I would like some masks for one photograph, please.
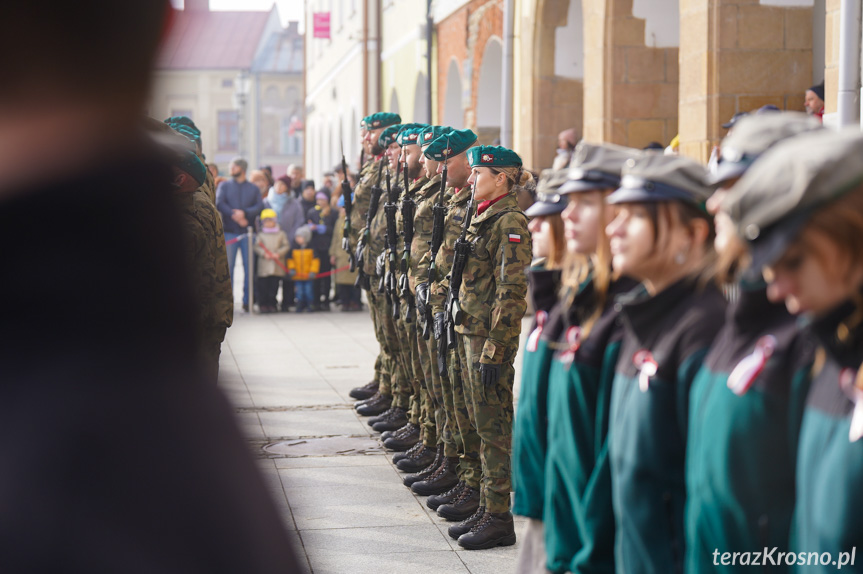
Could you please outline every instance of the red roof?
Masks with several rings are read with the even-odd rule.
[[[176,11],[171,31],[163,46],[157,65],[157,69],[230,69],[251,67],[266,25],[270,16],[270,12],[240,12]]]

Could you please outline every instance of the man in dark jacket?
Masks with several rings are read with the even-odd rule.
[[[240,250],[244,271],[247,279],[244,283],[243,294],[243,309],[248,311],[248,280],[249,274],[254,275],[253,265],[249,265],[248,256],[248,244],[247,227],[254,225],[255,220],[263,209],[263,198],[258,187],[246,180],[247,162],[241,158],[235,158],[230,165],[230,174],[232,178],[221,183],[216,191],[216,205],[222,216],[226,241],[231,242],[234,238],[239,241],[228,244],[228,261],[232,281],[237,250]]]
[[[0,300],[8,301],[0,326],[0,567],[5,574],[30,572],[243,573],[265,574],[298,571],[286,533],[223,394],[202,375],[196,361],[195,306],[183,256],[184,238],[173,202],[171,169],[138,125],[149,94],[151,69],[171,11],[168,0],[86,0],[75,2],[49,1],[6,5],[8,24],[0,35],[0,53],[15,55],[0,59],[0,74],[16,78],[0,91],[0,183],[0,241],[19,248],[3,250],[4,279],[0,284]],[[65,278],[63,289],[56,290],[57,277]]]

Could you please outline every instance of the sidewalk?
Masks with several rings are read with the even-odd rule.
[[[236,408],[238,416],[294,540],[297,552],[313,574],[412,572],[424,574],[474,573],[513,574],[517,546],[483,551],[465,551],[445,533],[449,524],[425,506],[425,497],[417,497],[401,484],[402,473],[395,468],[373,430],[351,408],[350,389],[370,381],[378,348],[368,312],[332,313],[252,315],[237,313],[222,350],[220,384]],[[516,518],[516,533],[520,534],[524,523]],[[516,382],[521,371],[516,363]]]

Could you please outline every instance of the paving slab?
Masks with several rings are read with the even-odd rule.
[[[314,574],[380,574],[385,573],[450,574],[465,573],[469,572],[465,565],[455,553],[444,551],[418,552],[410,554],[399,553],[391,554],[343,554],[320,556],[313,557],[311,561]]]

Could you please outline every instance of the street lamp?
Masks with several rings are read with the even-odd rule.
[[[246,70],[241,70],[237,76],[235,82],[234,105],[238,112],[238,151],[239,155],[244,157],[244,138],[245,110],[248,96],[250,92],[251,84],[251,79]]]

